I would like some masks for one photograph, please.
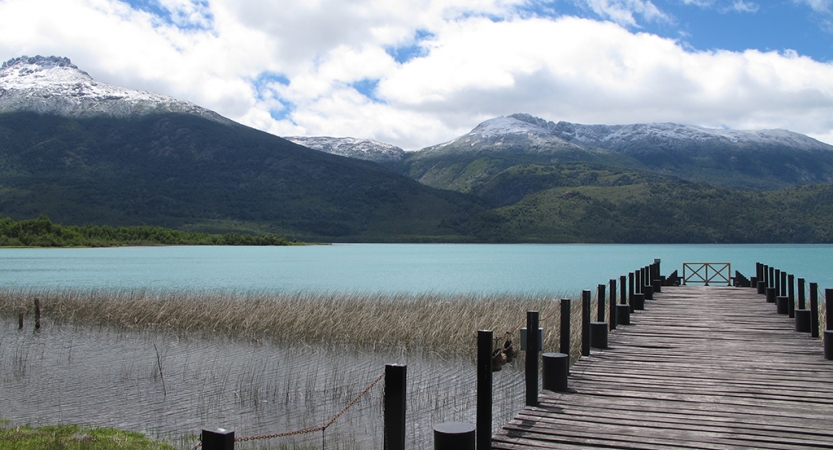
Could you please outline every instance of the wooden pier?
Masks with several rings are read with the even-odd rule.
[[[609,349],[594,351],[571,367],[568,393],[542,392],[537,407],[526,407],[492,439],[492,448],[509,450],[543,448],[714,449],[737,448],[782,449],[833,448],[833,361],[825,360],[822,341],[794,331],[794,320],[776,313],[776,306],[748,287],[665,287],[641,310],[631,315],[631,325],[621,325],[609,335]]]

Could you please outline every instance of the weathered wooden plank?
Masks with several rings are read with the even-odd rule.
[[[493,438],[493,448],[512,450],[525,448],[833,448],[833,362],[824,360],[822,342],[805,334],[794,333],[794,321],[780,314],[752,289],[719,287],[664,287],[646,307],[630,316],[632,325],[617,327],[609,336],[609,349],[594,352],[571,368],[570,393],[542,393],[539,406],[525,409]]]

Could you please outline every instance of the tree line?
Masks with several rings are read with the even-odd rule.
[[[87,225],[79,226],[55,224],[45,214],[34,219],[15,221],[7,217],[0,217],[0,246],[5,247],[99,247],[157,245],[224,245],[247,246],[282,246],[291,244],[285,237],[273,234],[252,235],[237,233],[215,234],[196,232],[188,232],[156,226],[126,226],[120,227]]]

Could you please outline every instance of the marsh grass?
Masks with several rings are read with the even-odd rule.
[[[526,310],[538,310],[545,333],[544,348],[551,352],[559,347],[560,296],[500,294],[477,295],[465,294],[405,294],[355,293],[351,294],[298,292],[292,293],[185,291],[115,290],[0,290],[0,315],[15,319],[22,312],[30,323],[34,313],[33,298],[40,297],[43,319],[58,324],[111,327],[118,329],[159,329],[176,333],[226,337],[258,342],[316,345],[365,351],[382,350],[409,353],[420,352],[442,356],[475,355],[477,329],[492,329],[496,338],[510,336],[516,343],[519,339],[519,328],[525,326]],[[581,313],[579,301],[573,300],[573,349],[579,340]]]

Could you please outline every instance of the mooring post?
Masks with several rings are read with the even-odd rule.
[[[582,356],[590,356],[590,337],[591,307],[591,292],[588,290],[583,290],[582,295]]]
[[[632,305],[633,301],[633,297],[635,293],[635,289],[634,285],[635,281],[635,275],[632,271],[628,275],[628,304]],[[633,312],[633,310],[631,307],[631,312]]]
[[[768,287],[772,287],[775,288],[776,286],[775,268],[771,266],[769,268],[769,282]]]
[[[599,284],[597,294],[597,321],[590,324],[591,332],[590,344],[592,348],[606,349],[608,340],[608,324],[605,320],[606,306],[605,284]]]
[[[825,289],[826,322],[826,328],[824,334],[824,340],[825,358],[828,360],[833,360],[833,289]]]
[[[809,284],[810,290],[810,298],[811,320],[811,337],[819,337],[819,318],[818,295],[818,284],[812,282]]]
[[[795,278],[793,274],[788,274],[787,289],[788,287],[787,297],[788,295],[788,314],[790,318],[795,318]]]
[[[805,283],[805,279],[801,278],[797,278],[798,286],[798,308],[804,310],[802,309],[806,309],[806,304]]]
[[[571,354],[571,340],[570,336],[571,316],[571,299],[565,298],[561,300],[561,307],[560,314],[561,312],[560,335],[560,345],[559,352],[569,355]]]
[[[775,275],[774,284],[776,296],[781,296],[781,275],[780,277],[781,272],[780,269],[775,269]]]
[[[628,278],[624,275],[621,275],[619,279],[620,287],[620,299],[619,303],[622,304],[627,304],[627,291],[626,278]]]
[[[781,277],[780,284],[781,290],[779,294],[781,296],[787,296],[787,274],[786,270],[781,272]]]
[[[759,261],[755,263],[756,267],[756,277],[758,281],[762,281],[763,280],[762,271],[762,265]]]
[[[526,334],[527,336],[525,371],[526,399],[526,406],[537,406],[538,402],[538,376],[539,366],[538,361],[541,344],[539,341],[539,333],[531,331]],[[539,311],[527,311],[527,330],[539,330]]]
[[[617,291],[617,281],[614,279],[610,279],[609,281],[610,299],[609,297],[610,319],[610,329],[612,330],[616,329],[617,323],[616,307],[617,305],[616,297]]]
[[[776,288],[774,287],[767,287],[766,290],[766,302],[769,303],[776,303]]]
[[[789,308],[788,304],[789,298],[786,296],[776,296],[776,308],[778,314],[787,315],[789,314]]]
[[[806,309],[805,288],[805,281],[802,277],[797,279],[798,285],[798,305],[794,312],[795,316],[795,332],[811,332],[811,310]]]
[[[493,374],[492,368],[493,330],[478,330],[478,337],[477,364],[477,402],[476,425],[476,434],[477,448],[491,449],[492,406]],[[404,449],[404,440],[403,445],[402,449]]]
[[[434,450],[475,450],[476,446],[476,440],[475,425],[457,422],[446,422],[434,426]]]
[[[40,299],[37,297],[34,298],[35,318],[35,329],[40,329],[41,325],[41,316]]]
[[[226,430],[222,428],[217,428],[212,430],[207,429],[203,429],[201,435],[201,448],[204,450],[234,450],[234,430]]]
[[[403,450],[405,446],[406,427],[407,365],[387,364],[385,368],[384,413],[384,450]],[[478,346],[480,341],[478,335]]]

